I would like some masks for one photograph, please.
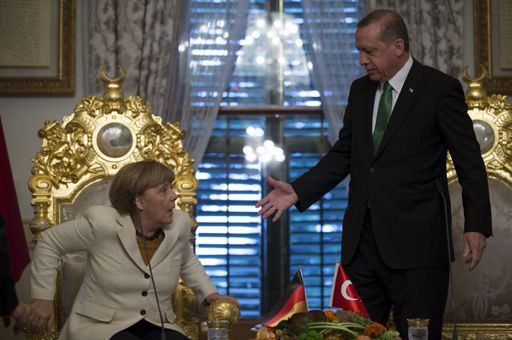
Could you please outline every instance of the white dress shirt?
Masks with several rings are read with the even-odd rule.
[[[410,70],[412,67],[413,59],[411,55],[408,60],[402,68],[388,81],[392,88],[392,110],[390,114],[391,115],[396,102]],[[381,83],[377,89],[375,97],[373,109],[372,126],[372,132],[374,131],[376,123],[377,115],[378,108],[381,96],[383,92],[383,84]]]

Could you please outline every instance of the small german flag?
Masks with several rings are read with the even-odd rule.
[[[287,287],[277,303],[267,315],[262,322],[266,327],[274,327],[278,325],[280,321],[289,319],[293,315],[300,312],[307,312],[308,310],[304,284],[301,270],[299,269],[293,277],[288,287]]]

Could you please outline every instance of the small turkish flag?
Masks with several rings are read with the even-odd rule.
[[[336,262],[336,266],[333,283],[330,300],[331,307],[336,307],[341,308],[345,310],[353,311],[358,313],[365,317],[369,318],[369,316],[364,305],[359,297],[355,288],[340,264]]]

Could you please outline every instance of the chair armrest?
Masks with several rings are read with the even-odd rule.
[[[229,321],[229,328],[233,328],[238,323],[240,315],[240,309],[238,305],[233,301],[225,299],[219,298],[210,304],[208,311],[208,321],[225,320]]]

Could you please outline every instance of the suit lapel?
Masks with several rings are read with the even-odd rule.
[[[147,271],[147,267],[144,262],[137,244],[135,229],[131,217],[128,215],[119,215],[116,219],[121,228],[118,228],[117,233],[122,245],[125,249],[128,255],[131,259],[139,268],[145,272]]]
[[[169,254],[173,249],[176,242],[177,242],[178,232],[174,231],[173,230],[175,223],[175,218],[173,218],[173,222],[168,226],[163,229],[165,237],[153,256],[151,260],[151,264],[154,268],[164,260]]]
[[[372,128],[373,126],[373,105],[375,101],[375,93],[377,92],[377,88],[379,84],[378,82],[372,82],[371,90],[368,90],[368,97],[364,101],[366,107],[364,109],[365,116],[364,127],[366,131],[365,132],[368,138],[365,139],[369,142],[366,145],[368,152],[365,153],[370,156],[370,162],[374,157],[373,155],[375,151],[373,149],[373,137],[372,139],[373,132]]]
[[[418,83],[423,77],[422,66],[415,60],[403,86],[391,115],[383,136],[379,147],[377,151],[374,155],[374,159],[376,159],[392,138],[400,126],[403,121],[407,116],[411,107],[420,91],[420,88]]]
[[[363,133],[368,137],[364,139],[367,141],[366,150],[365,154],[369,155],[370,159],[373,158],[372,126],[373,120],[373,109],[375,98],[376,91],[378,86],[378,82],[369,82],[368,89],[367,91],[364,91],[366,97],[361,100],[363,104],[361,111],[361,113],[363,116]]]

